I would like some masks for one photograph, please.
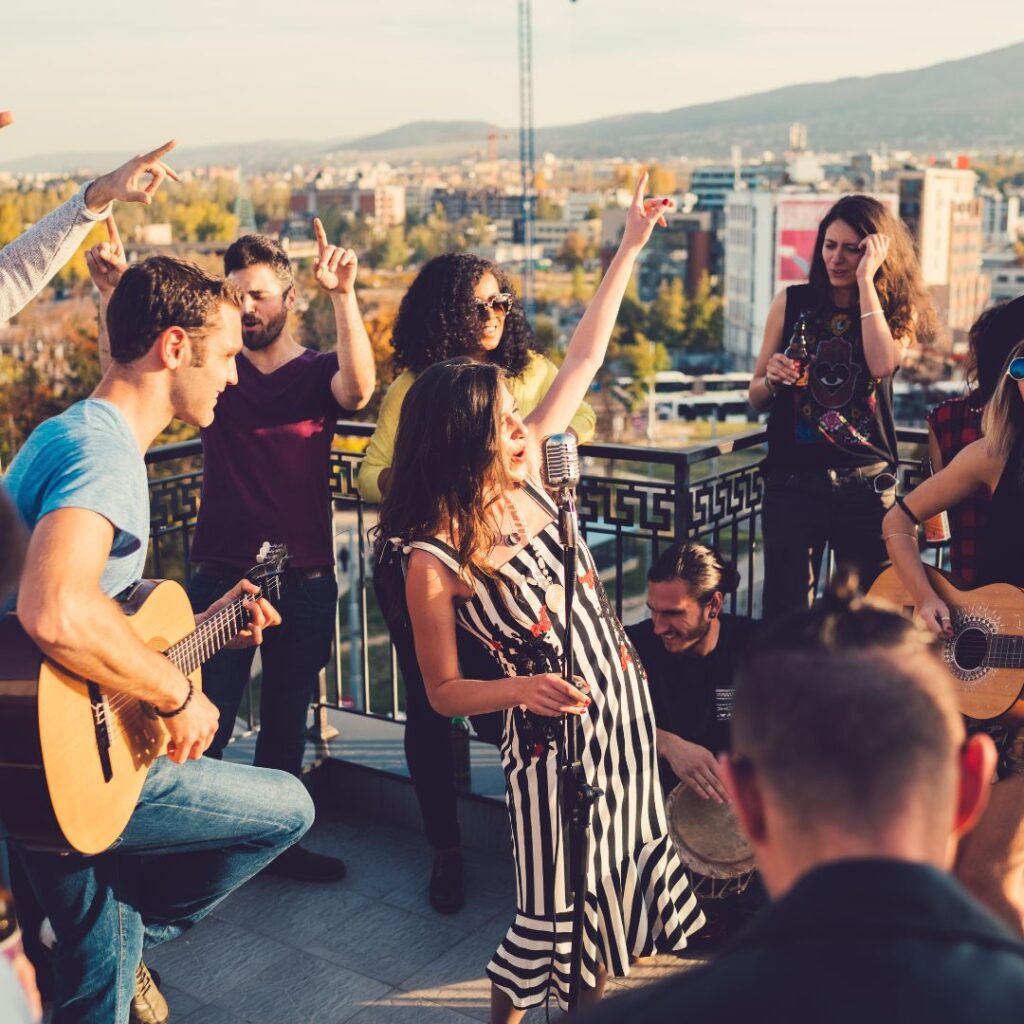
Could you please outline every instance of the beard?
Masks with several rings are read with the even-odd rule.
[[[711,628],[712,621],[709,616],[685,634],[677,632],[671,641],[672,647],[663,639],[662,641],[667,651],[671,654],[688,654],[706,638]]]
[[[281,310],[276,314],[260,329],[246,329],[246,323],[243,317],[243,327],[242,338],[244,346],[251,351],[261,350],[272,344],[281,334],[286,324],[288,312],[282,305]]]

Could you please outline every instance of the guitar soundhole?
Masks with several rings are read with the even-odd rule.
[[[954,639],[954,659],[957,666],[966,671],[972,671],[982,666],[988,654],[988,635],[979,628],[967,628]]]

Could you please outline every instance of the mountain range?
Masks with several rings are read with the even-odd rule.
[[[643,159],[673,156],[726,156],[734,143],[752,151],[786,149],[789,125],[797,121],[807,124],[812,149],[840,151],[883,147],[927,151],[1024,148],[1024,42],[974,56],[902,72],[795,85],[732,99],[654,112],[639,112],[536,130],[536,149],[568,157],[624,156]],[[320,161],[328,155],[373,156],[391,160],[448,158],[485,151],[489,131],[497,130],[501,156],[516,154],[518,130],[477,121],[418,121],[364,137],[323,141],[268,140],[240,145],[222,144],[176,150],[176,167],[241,161],[254,169]],[[0,163],[0,169],[11,171],[56,171],[111,166],[120,156],[107,153],[59,153]]]

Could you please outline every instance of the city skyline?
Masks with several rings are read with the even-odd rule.
[[[419,120],[483,120],[510,127],[519,122],[515,2],[481,3],[477,0],[435,0],[430,5],[394,0],[384,10],[293,0],[285,22],[278,7],[259,3],[225,9],[185,0],[172,7],[143,10],[119,2],[105,9],[99,25],[93,11],[62,1],[22,13],[5,26],[4,74],[0,80],[0,108],[14,111],[18,120],[0,135],[0,162],[68,150],[133,150],[173,136],[185,147],[275,139],[318,140],[355,138]],[[781,0],[766,12],[745,3],[723,11],[702,10],[700,27],[670,0],[648,0],[642,18],[631,17],[620,0],[534,0],[535,122],[539,126],[575,123],[612,115],[669,109],[754,93],[792,84],[907,70],[998,49],[1016,41],[1005,36],[1016,6],[1005,0],[978,0],[968,24],[917,3],[896,10],[879,0],[864,0],[856,18],[800,0]]]

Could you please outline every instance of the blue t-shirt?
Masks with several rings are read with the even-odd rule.
[[[62,508],[83,508],[104,516],[115,528],[112,546],[100,583],[101,590],[112,598],[141,577],[146,558],[150,520],[148,484],[145,465],[136,440],[122,413],[112,403],[99,399],[86,399],[38,426],[12,462],[3,482],[30,531],[46,514]]]

